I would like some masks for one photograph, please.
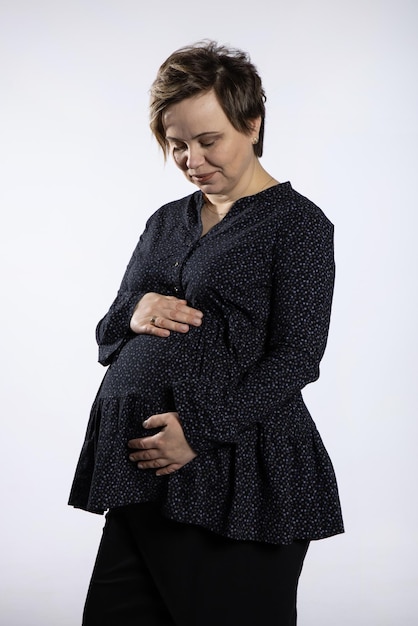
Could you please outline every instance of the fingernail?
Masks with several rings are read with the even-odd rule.
[[[145,420],[142,425],[146,428],[147,426],[148,420]]]

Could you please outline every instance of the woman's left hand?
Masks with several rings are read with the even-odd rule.
[[[188,443],[185,437],[179,418],[178,413],[173,412],[159,414],[153,415],[142,424],[146,428],[162,428],[157,434],[147,437],[133,439],[128,442],[128,447],[137,451],[130,453],[129,459],[137,464],[140,469],[157,469],[156,474],[158,476],[170,474],[179,469],[185,465],[197,456]]]

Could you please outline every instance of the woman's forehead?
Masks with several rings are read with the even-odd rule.
[[[214,92],[210,91],[199,94],[183,100],[170,106],[164,111],[162,120],[167,137],[178,138],[178,132],[182,133],[187,132],[191,139],[202,134],[220,132],[229,122]]]

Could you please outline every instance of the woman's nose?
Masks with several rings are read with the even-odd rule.
[[[199,146],[189,146],[187,153],[186,160],[186,165],[189,170],[195,170],[204,163],[204,156],[202,151]]]

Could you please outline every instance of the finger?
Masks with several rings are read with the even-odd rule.
[[[156,315],[172,321],[194,325],[200,325],[204,314],[199,310],[189,306],[185,301],[176,299],[175,297],[167,296],[163,302],[164,306],[159,305],[156,301],[154,305]]]
[[[178,464],[171,464],[157,470],[155,473],[157,476],[161,476],[173,474],[180,469],[181,469],[182,465]]]
[[[151,325],[157,330],[163,330],[164,333],[167,333],[167,335],[158,335],[161,336],[167,336],[170,331],[185,333],[189,331],[189,325],[178,321],[175,321],[169,317],[153,316],[153,321]],[[167,311],[167,316],[171,316],[171,313]],[[152,334],[158,334],[153,332]]]
[[[162,297],[166,300],[173,302],[175,304],[188,306],[187,304],[187,300],[178,298],[175,296],[160,296]]]
[[[161,452],[157,449],[152,449],[148,450],[143,450],[135,452],[129,454],[129,460],[133,462],[144,462],[151,461],[156,459],[161,458]]]
[[[143,427],[147,429],[159,428],[163,428],[167,426],[168,420],[172,414],[168,413],[161,413],[152,415],[143,422]],[[152,439],[152,437],[147,437],[148,440]]]
[[[157,318],[151,316],[147,316],[144,321],[144,317],[139,318],[135,315],[131,318],[130,326],[131,330],[137,334],[147,334],[154,335],[160,337],[167,337],[171,334],[169,330],[158,325],[152,320]]]
[[[147,461],[142,461],[137,463],[137,467],[142,470],[145,469],[156,469],[158,470],[166,466],[169,462],[167,459],[159,458],[155,459],[154,459]]]
[[[156,438],[159,433],[156,434],[156,435],[140,438],[133,439],[128,441],[128,447],[135,450],[142,450],[159,449],[159,438]]]
[[[154,315],[147,319],[146,323],[142,325],[142,330],[140,331],[148,334],[152,334],[157,336],[161,336],[165,337],[169,335],[170,333],[168,329],[164,327],[163,318],[156,316],[158,315]]]
[[[192,307],[178,303],[176,303],[175,309],[171,318],[172,320],[195,326],[200,326],[202,322],[203,314],[201,311]]]

